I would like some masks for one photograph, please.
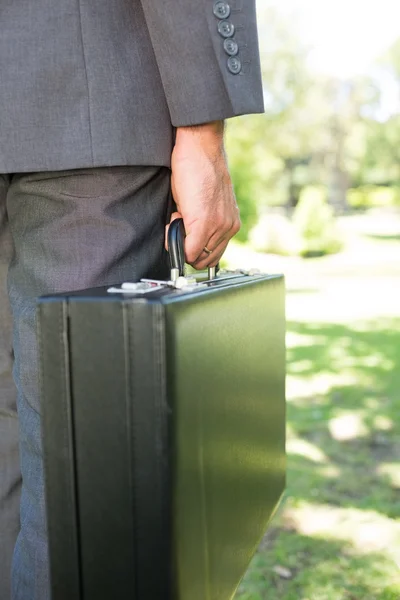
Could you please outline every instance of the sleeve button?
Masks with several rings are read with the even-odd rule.
[[[216,17],[220,19],[225,19],[229,17],[231,12],[230,6],[227,2],[223,1],[218,1],[214,3],[213,12]]]
[[[228,59],[227,63],[228,69],[232,74],[236,75],[240,73],[242,68],[242,65],[240,59],[234,56],[232,56]]]
[[[222,37],[226,38],[230,38],[234,35],[235,29],[234,25],[230,22],[225,20],[221,20],[218,24],[218,31]]]
[[[238,54],[239,48],[238,43],[234,40],[230,38],[226,38],[223,43],[225,52],[230,56],[235,56]]]

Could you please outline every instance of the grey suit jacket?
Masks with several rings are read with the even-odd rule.
[[[0,15],[0,173],[72,169],[95,166],[132,165],[169,165],[173,138],[173,127],[202,123],[248,113],[262,112],[263,105],[256,25],[255,0],[1,0]]]

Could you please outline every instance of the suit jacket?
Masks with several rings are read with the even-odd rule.
[[[1,0],[0,13],[0,173],[23,172],[120,165],[170,165],[174,127],[202,123],[248,113],[262,112],[263,105],[256,23],[255,0]]]

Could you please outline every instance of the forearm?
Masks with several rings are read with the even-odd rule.
[[[177,209],[172,218],[183,217],[186,231],[185,249],[187,262],[200,269],[210,266],[215,266],[219,261],[230,239],[238,230],[240,226],[239,214],[227,164],[224,147],[224,121],[220,120],[201,125],[178,127],[175,144],[172,155],[172,174],[171,179],[172,191]]]
[[[189,154],[193,151],[201,152],[209,156],[218,156],[225,157],[224,144],[225,121],[214,121],[206,124],[183,127],[178,127],[176,131],[176,139],[175,154],[183,155]]]

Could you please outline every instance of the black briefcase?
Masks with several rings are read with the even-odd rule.
[[[172,282],[145,281],[109,290],[101,289],[43,298],[39,301],[38,315],[43,407],[43,434],[52,590],[52,600],[231,600],[280,500],[285,480],[285,353],[284,283],[282,275],[227,273],[200,284],[182,276],[182,244],[178,222],[170,230]]]

